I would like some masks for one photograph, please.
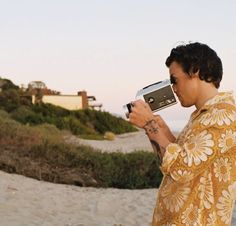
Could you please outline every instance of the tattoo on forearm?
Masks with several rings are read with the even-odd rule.
[[[150,120],[145,124],[143,128],[145,131],[147,135],[156,134],[158,133],[158,126],[157,122],[153,119]],[[161,165],[162,161],[162,157],[163,158],[161,151],[161,149],[159,145],[156,141],[152,140],[149,138],[155,153],[156,153],[157,156]]]
[[[161,149],[158,143],[152,140],[150,140],[151,143],[155,153],[156,153],[157,156],[159,160],[160,164],[162,164],[162,161],[163,157],[161,151]]]
[[[157,122],[153,119],[149,120],[144,126],[145,127],[143,127],[146,133],[146,134],[155,133],[155,135],[158,131],[158,129]]]

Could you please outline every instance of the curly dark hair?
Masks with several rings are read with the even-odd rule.
[[[172,49],[170,54],[166,60],[165,64],[168,68],[172,62],[176,62],[182,66],[184,72],[188,74],[190,77],[192,73],[199,72],[199,77],[200,79],[210,83],[213,83],[216,88],[219,88],[223,73],[223,69],[221,60],[213,49],[211,49],[208,45],[196,42],[184,45],[180,45]]]

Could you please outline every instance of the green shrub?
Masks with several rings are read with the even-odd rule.
[[[121,153],[101,153],[97,151],[85,151],[81,150],[79,154],[78,160],[80,160],[80,167],[85,168],[87,172],[91,172],[94,178],[99,182],[100,186],[105,187],[125,188],[130,189],[138,189],[143,188],[158,187],[162,178],[162,175],[159,169],[158,162],[157,158],[152,153],[140,151],[127,154]]]
[[[70,111],[61,107],[55,105],[49,104],[39,103],[41,104],[36,104],[32,106],[32,110],[36,113],[42,114],[43,116],[52,117],[64,117],[70,115]]]
[[[44,122],[44,120],[41,114],[38,114],[32,111],[30,107],[26,106],[21,106],[13,111],[12,110],[11,117],[14,119],[24,124],[27,124],[36,125]]]
[[[50,124],[44,123],[46,124],[41,124],[34,127],[34,131],[37,132],[38,135],[40,135],[42,142],[47,143],[55,144],[59,144],[63,143],[63,133],[55,126]]]
[[[37,125],[45,123],[51,124],[55,125],[58,129],[63,130],[70,130],[73,134],[85,136],[85,135],[102,137],[105,132],[109,131],[115,134],[119,134],[129,132],[138,131],[130,123],[120,117],[114,116],[107,112],[103,111],[98,111],[89,109],[85,109],[76,111],[71,111],[55,105],[42,103],[32,104],[31,99],[24,91],[19,89],[19,87],[14,85],[10,80],[4,79],[0,79],[3,84],[2,88],[2,92],[0,92],[0,109],[4,110],[8,112],[12,118],[24,124],[33,125]]]
[[[80,122],[79,120],[72,116],[69,116],[64,119],[66,123],[67,124],[69,129],[72,133],[76,135],[85,134],[96,134],[96,131],[93,130]]]
[[[143,188],[158,187],[162,176],[158,167],[158,162],[154,154],[147,152],[135,152],[127,154],[119,153],[102,153],[89,147],[83,146],[75,147],[64,142],[63,134],[54,125],[45,124],[32,127],[24,125],[9,118],[0,117],[0,169],[8,172],[12,172],[39,179],[59,183],[65,183],[83,186],[110,187],[135,189]]]
[[[8,113],[6,111],[2,110],[0,110],[0,117],[1,119],[5,119],[10,117]]]
[[[134,127],[127,121],[119,117],[114,116],[107,112],[103,111],[99,111],[88,109],[84,109],[86,110],[79,110],[74,112],[75,116],[83,123],[87,125],[89,124],[89,125],[101,134],[103,134],[107,131],[113,132],[114,134],[118,134],[137,131],[138,130]]]
[[[17,150],[22,147],[24,147],[26,151],[27,150],[28,150],[33,146],[40,144],[42,140],[38,133],[32,128],[27,126],[23,126],[18,122],[9,118],[0,118],[0,143],[1,147],[6,148],[10,147],[10,146],[16,149]]]
[[[10,89],[8,90],[7,90],[0,92],[0,103],[1,109],[6,110],[4,111],[10,112],[14,110],[20,106],[20,97],[18,91],[14,89]]]
[[[0,81],[2,85],[1,87],[2,91],[8,90],[11,89],[19,90],[19,87],[14,84],[11,80],[0,78]]]

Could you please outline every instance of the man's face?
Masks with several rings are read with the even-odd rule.
[[[183,107],[189,107],[195,105],[196,101],[197,101],[198,91],[197,81],[197,77],[196,75],[191,77],[186,73],[183,70],[181,65],[176,62],[172,62],[169,68],[169,72],[172,83],[173,81],[172,87],[180,102]]]

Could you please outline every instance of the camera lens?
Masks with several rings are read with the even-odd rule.
[[[132,111],[132,105],[133,104],[129,103],[123,106],[126,117],[129,118],[129,115]]]
[[[132,109],[130,108],[132,108],[132,104],[130,103],[129,103],[126,105],[129,113],[131,113]]]

